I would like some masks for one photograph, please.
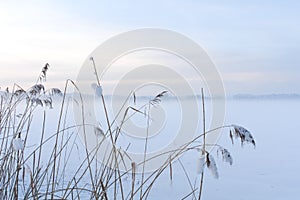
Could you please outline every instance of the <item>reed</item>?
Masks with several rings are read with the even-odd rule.
[[[152,158],[147,157],[147,136],[143,152],[144,156],[143,162],[139,163],[132,162],[130,168],[125,171],[121,170],[120,166],[127,155],[121,152],[118,148],[114,148],[106,152],[108,158],[105,163],[99,163],[96,157],[102,144],[100,140],[96,148],[89,151],[85,148],[82,154],[78,153],[78,158],[74,158],[74,152],[80,152],[78,129],[90,126],[84,119],[84,113],[83,100],[79,89],[72,80],[67,80],[63,91],[57,88],[46,88],[44,84],[50,66],[47,62],[42,69],[38,79],[32,87],[25,89],[15,83],[10,92],[8,88],[0,95],[0,199],[114,199],[147,199],[151,194],[152,189],[163,173],[169,172],[170,182],[177,181],[174,177],[174,161],[178,161],[185,175],[191,191],[181,198],[200,199],[204,182],[204,173],[206,167],[216,179],[219,175],[216,162],[212,152],[208,152],[206,147],[213,146],[217,148],[217,154],[221,155],[223,161],[232,164],[233,159],[228,150],[220,145],[206,143],[205,136],[219,129],[229,130],[229,138],[232,142],[236,139],[240,140],[242,144],[249,143],[255,145],[253,137],[248,130],[240,126],[235,125],[221,126],[212,130],[205,130],[205,111],[204,98],[202,98],[203,111],[203,132],[193,139],[179,148],[170,152],[163,152],[170,157],[158,168],[149,174],[144,171],[146,165]],[[102,130],[101,126],[95,126],[93,134],[109,139],[112,145],[116,147],[124,124],[135,114],[144,115],[149,128],[151,107],[158,105],[168,91],[163,91],[156,95],[144,105],[137,107],[136,103],[138,100],[135,93],[129,94],[128,98],[133,97],[133,105],[128,106],[124,104],[115,119],[110,119],[100,81],[93,58],[91,58],[95,72],[98,91],[101,97],[107,130]],[[193,182],[180,158],[184,154],[190,151],[195,151],[199,153],[198,164],[198,171],[200,175],[199,188]],[[71,117],[69,105],[74,100],[67,94],[72,88],[80,94],[80,100],[78,104],[82,106],[82,124],[76,125],[67,123],[67,119]],[[49,116],[47,112],[55,106],[59,106],[59,116],[55,132],[49,132],[47,128]],[[31,147],[28,140],[33,136],[38,138],[39,142]],[[39,117],[40,127],[32,127],[32,121]],[[54,99],[60,98],[60,105],[54,105]],[[117,125],[116,120],[121,115],[121,123]],[[78,159],[78,164],[74,166],[72,159]],[[143,169],[141,174],[137,172],[137,168]],[[204,97],[204,93],[202,89],[202,97]]]

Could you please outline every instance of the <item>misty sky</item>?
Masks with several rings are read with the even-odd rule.
[[[0,83],[1,89],[16,82],[27,87],[34,83],[43,65],[47,62],[51,65],[48,78],[48,84],[62,87],[66,78],[75,79],[84,60],[95,48],[110,37],[125,31],[146,27],[160,28],[174,30],[187,36],[203,46],[218,68],[224,81],[226,92],[230,94],[241,93],[300,93],[300,25],[300,1],[254,1],[200,1],[196,0],[180,1],[151,1],[95,1],[12,1],[8,2],[0,1]]]

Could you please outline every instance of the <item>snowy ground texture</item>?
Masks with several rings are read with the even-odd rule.
[[[217,163],[219,175],[219,179],[215,179],[206,169],[205,173],[203,193],[202,199],[242,200],[289,199],[298,199],[300,184],[300,163],[299,159],[300,151],[300,144],[299,140],[300,128],[300,100],[227,100],[226,105],[226,119],[225,124],[236,124],[246,127],[254,136],[256,143],[256,149],[251,145],[245,145],[242,148],[238,141],[233,146],[228,136],[230,134],[225,131],[218,143],[229,150],[233,158],[233,166],[223,162],[221,158],[214,157]],[[181,199],[190,192],[190,188],[184,172],[178,161],[174,163],[173,172],[173,181],[170,181],[169,175],[169,171],[162,175],[150,194],[149,199]],[[197,152],[182,156],[181,160],[185,168],[191,179],[191,184],[199,185],[199,176],[197,173]],[[55,130],[57,121],[57,111],[55,107],[53,110],[49,110],[47,120],[52,120],[46,128]],[[74,149],[75,154],[71,161],[75,163],[83,158]],[[71,172],[66,170],[66,177]],[[40,122],[36,122],[40,127]],[[76,147],[77,151],[81,147]],[[188,199],[192,199],[191,195]]]
[[[300,127],[300,101],[294,100],[228,100],[226,108],[226,123],[230,124],[233,123],[242,125],[248,128],[254,136],[257,144],[255,149],[250,145],[245,145],[242,149],[238,142],[233,147],[226,132],[217,143],[221,144],[229,150],[233,157],[234,162],[232,166],[229,165],[216,158],[220,175],[219,179],[215,179],[207,172],[204,181],[204,186],[203,199],[240,200],[261,200],[270,199],[274,200],[291,199],[297,199],[300,194],[299,188],[300,172],[300,163],[299,159],[300,153],[300,145],[299,141]],[[180,180],[184,175],[181,172],[179,177],[174,176],[174,182],[169,186],[161,190],[161,187],[157,186],[157,192],[153,192],[153,199],[165,198],[168,199],[179,199],[183,197],[176,193],[186,187],[185,182]],[[194,173],[194,167],[193,158],[188,158],[186,164],[186,168],[190,170],[190,174]]]
[[[233,167],[222,167],[220,180],[213,180],[207,177],[204,199],[274,199],[297,199],[300,193],[299,191],[300,185],[300,172],[299,174],[300,164],[299,158],[300,152],[299,134],[300,126],[299,120],[300,112],[300,100],[261,100],[253,101],[227,101],[227,111],[226,120],[228,123],[232,122],[246,126],[255,136],[257,144],[255,150],[247,147],[240,149],[236,146],[229,148],[233,155],[235,160]]]

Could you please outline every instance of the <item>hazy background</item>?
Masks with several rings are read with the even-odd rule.
[[[49,62],[51,66],[46,84],[62,88],[67,78],[75,79],[83,62],[95,48],[110,37],[129,30],[146,27],[169,29],[186,35],[204,47],[217,66],[224,81],[226,91],[228,95],[243,93],[250,93],[256,95],[276,93],[300,93],[300,2],[291,0],[283,1],[258,0],[240,1],[221,0],[203,1],[196,0],[176,1],[106,1],[9,1],[0,1],[0,85],[2,90],[16,82],[25,87],[32,86],[45,63]],[[250,146],[241,147],[237,141],[233,147],[226,131],[218,143],[229,149],[233,156],[234,162],[233,166],[222,164],[221,160],[217,160],[220,171],[220,179],[216,180],[206,173],[203,199],[295,199],[299,194],[300,167],[299,154],[300,144],[298,140],[300,127],[300,100],[295,101],[226,101],[226,123],[244,126],[254,135],[257,145],[255,150]],[[174,184],[168,182],[168,174],[155,186],[152,198],[160,198],[164,195],[171,199],[189,185],[182,180],[183,172],[174,168]],[[56,132],[59,106],[54,105],[54,109],[50,111],[48,130],[50,134],[53,127]],[[196,175],[196,158],[191,156],[186,161],[187,172]],[[41,123],[39,116],[44,112],[37,112],[37,117],[32,126],[40,127]],[[181,115],[172,113],[166,119],[172,120]],[[33,128],[34,133],[39,133],[40,128]],[[35,139],[40,138],[33,134],[29,135]]]
[[[128,30],[145,27],[163,28],[179,32],[189,37],[204,47],[217,66],[223,78],[227,94],[246,93],[260,94],[271,93],[300,93],[300,55],[300,23],[300,3],[296,1],[223,1],[173,1],[112,1],[108,2],[98,1],[0,1],[0,85],[2,90],[5,86],[10,86],[15,82],[20,83],[25,87],[29,87],[39,74],[41,68],[47,61],[51,66],[48,78],[48,84],[62,87],[66,78],[75,79],[81,65],[88,55],[101,43],[112,36]]]

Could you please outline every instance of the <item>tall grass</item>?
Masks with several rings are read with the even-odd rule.
[[[221,126],[213,130],[205,130],[205,113],[204,98],[202,99],[203,107],[203,132],[189,142],[171,152],[165,152],[169,157],[159,168],[147,174],[143,169],[141,173],[137,173],[138,166],[144,169],[151,158],[147,158],[147,137],[144,149],[144,159],[142,163],[136,163],[132,161],[130,168],[125,171],[121,170],[120,166],[124,157],[129,156],[121,153],[116,146],[124,124],[135,114],[141,114],[146,116],[148,127],[150,118],[149,113],[150,108],[160,103],[167,91],[163,91],[155,96],[143,106],[137,108],[133,105],[121,108],[126,110],[122,114],[122,122],[116,126],[116,119],[110,119],[103,94],[101,92],[101,99],[108,130],[103,130],[98,127],[94,127],[95,133],[109,139],[113,147],[107,154],[106,163],[98,163],[96,156],[102,144],[100,140],[96,148],[90,151],[85,148],[81,155],[80,163],[74,166],[74,152],[79,151],[78,136],[78,129],[89,125],[84,120],[84,112],[82,125],[71,125],[67,123],[70,113],[69,105],[73,100],[68,94],[68,89],[73,89],[80,92],[73,80],[67,80],[63,92],[57,88],[46,89],[44,85],[49,67],[48,62],[43,68],[35,84],[27,90],[16,84],[12,88],[10,92],[8,88],[1,93],[0,106],[0,199],[147,199],[151,194],[152,189],[163,173],[169,170],[169,177],[173,182],[173,161],[178,160],[190,187],[190,192],[181,198],[200,199],[203,185],[204,171],[205,167],[209,169],[216,178],[217,175],[216,163],[211,153],[206,150],[205,146],[215,146],[222,155],[223,160],[232,164],[232,157],[226,149],[217,144],[207,144],[205,136],[219,129],[227,129],[231,140],[240,139],[242,143],[248,142],[256,145],[250,132],[242,127],[234,125],[226,126]],[[199,188],[194,184],[186,171],[184,164],[180,161],[180,156],[189,151],[197,151],[199,155]],[[55,98],[60,98],[60,105],[55,105],[60,108],[56,131],[49,133],[47,129],[48,109],[53,108],[53,103]],[[28,139],[33,135],[38,138],[39,143],[31,147]],[[96,69],[96,65],[91,57],[96,75],[97,87],[102,88]],[[42,116],[39,120],[40,127],[32,127],[32,123],[36,116]],[[133,92],[134,103],[138,100]],[[81,97],[81,102],[76,102],[83,106]]]

